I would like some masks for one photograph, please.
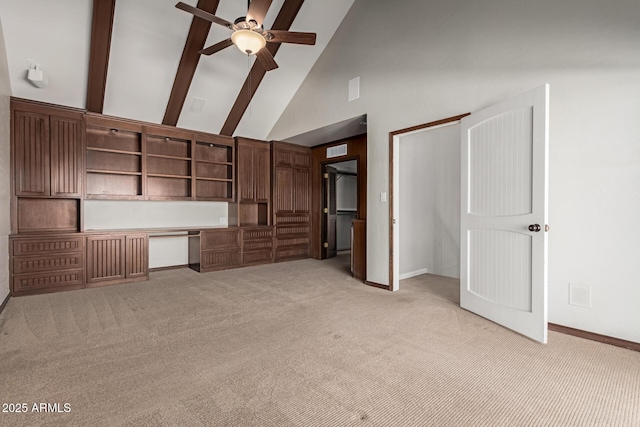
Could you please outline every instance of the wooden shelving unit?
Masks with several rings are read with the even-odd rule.
[[[167,130],[158,128],[158,133],[164,131],[165,136],[150,134],[148,129],[146,138],[147,148],[147,180],[148,198],[159,199],[192,199],[192,133],[176,131],[173,136],[166,136]]]
[[[202,200],[211,200],[232,201],[235,199],[234,180],[235,165],[233,160],[235,152],[233,140],[219,139],[208,136],[198,135],[195,144],[195,194],[197,199]]]
[[[143,127],[111,119],[104,120],[92,117],[85,118],[86,132],[86,197],[90,199],[113,198],[143,199]]]

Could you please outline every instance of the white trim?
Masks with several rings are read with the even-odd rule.
[[[414,272],[409,272],[401,274],[400,275],[399,279],[402,280],[407,279],[428,273],[428,271],[425,267],[425,269],[421,269],[413,271]]]

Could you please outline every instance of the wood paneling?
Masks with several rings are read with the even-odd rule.
[[[233,135],[252,98],[257,90],[266,72],[260,61],[256,61],[251,69],[249,74],[220,132],[223,135]],[[305,0],[285,0],[285,1],[271,28],[274,30],[289,30],[302,5]],[[268,43],[266,47],[274,58],[281,45],[280,43]]]
[[[353,234],[353,243],[351,251],[351,266],[353,277],[362,280],[366,280],[366,220],[354,219],[356,220],[352,220]]]
[[[125,253],[126,275],[127,278],[146,277],[148,276],[148,237],[145,233],[138,235],[127,235],[125,239],[126,243],[126,255]]]
[[[15,195],[20,196],[50,196],[50,159],[49,116],[41,114],[15,110],[13,127],[14,133],[13,141],[15,169]]]
[[[10,267],[11,281],[11,294],[15,296],[29,294],[81,288],[84,286],[84,237],[76,235],[56,236],[10,237],[11,261]]]
[[[86,107],[88,111],[101,113],[103,108],[109,58],[110,47],[116,0],[93,0],[93,8],[89,68]]]
[[[122,279],[126,278],[125,261],[125,235],[98,235],[87,237],[87,284],[103,281],[110,281]]]
[[[25,198],[17,198],[16,220],[18,233],[66,232],[75,232],[80,231],[80,212],[79,201],[74,199]]]
[[[273,201],[274,211],[276,214],[281,213],[294,213],[294,170],[289,167],[275,167],[274,176],[274,192]]]
[[[240,248],[231,248],[224,250],[215,250],[202,252],[201,257],[201,271],[204,272],[235,267],[241,264],[241,253]]]
[[[310,171],[307,169],[299,169],[295,168],[294,171],[295,188],[294,205],[294,212],[299,213],[308,213],[310,210],[310,194],[311,190],[310,185]]]
[[[81,120],[76,120],[52,116],[50,119],[50,146],[51,168],[51,195],[55,197],[81,197],[82,193],[82,171],[83,147],[82,124]]]
[[[202,250],[207,250],[228,247],[240,247],[240,235],[238,229],[233,228],[231,229],[222,229],[211,231],[205,231],[201,233],[201,245]]]
[[[366,219],[367,209],[367,138],[365,134],[321,145],[311,149],[311,186],[312,190],[311,201],[312,232],[311,236],[311,258],[322,259],[324,255],[323,246],[323,198],[324,194],[323,187],[323,165],[350,160],[356,160],[358,164],[357,179],[357,191],[358,195],[357,206],[358,219]],[[328,147],[347,144],[347,155],[329,159],[326,155]]]
[[[185,44],[170,96],[162,123],[166,125],[176,126],[201,55],[199,51],[203,49],[211,26],[211,22],[194,16],[191,25]],[[215,14],[220,0],[199,0],[196,7],[212,14]]]

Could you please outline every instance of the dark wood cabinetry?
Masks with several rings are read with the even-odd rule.
[[[12,141],[13,145],[15,196],[66,197],[80,197],[82,193],[82,113],[73,109],[58,108],[12,100],[11,104],[12,114]]]
[[[11,291],[13,296],[64,290],[84,288],[84,237],[76,234],[41,237],[10,237],[10,246],[11,260],[10,267],[12,279],[11,284]]]
[[[190,239],[189,258],[189,267],[197,271],[202,272],[212,271],[232,268],[241,265],[241,257],[240,230],[237,228],[223,228],[212,230],[201,230],[199,238],[194,237]]]
[[[238,202],[235,208],[237,212],[237,225],[243,226],[248,225],[267,225],[271,223],[269,214],[271,203],[271,171],[270,146],[268,142],[244,138],[237,138],[237,162]]]
[[[253,265],[273,262],[274,230],[273,226],[259,226],[255,227],[242,227],[242,265]]]
[[[310,148],[279,142],[272,142],[273,171],[273,219],[275,226],[275,261],[309,257],[310,225]]]
[[[148,235],[141,233],[129,233],[125,234],[110,234],[90,235],[86,237],[87,253],[87,286],[89,287],[148,279]]]

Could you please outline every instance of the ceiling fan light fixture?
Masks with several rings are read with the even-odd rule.
[[[233,43],[237,46],[240,51],[249,55],[256,54],[260,50],[265,47],[266,41],[264,37],[259,33],[251,30],[245,29],[238,29],[231,35],[231,39]]]

